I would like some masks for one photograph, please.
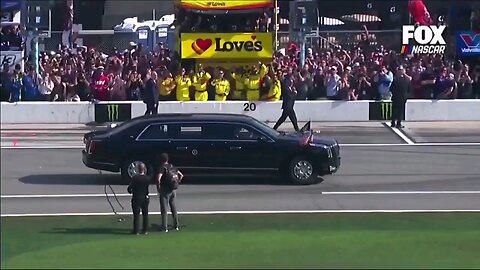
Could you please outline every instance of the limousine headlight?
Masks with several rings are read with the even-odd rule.
[[[328,158],[332,158],[333,156],[332,148],[328,146],[324,145],[320,145],[312,143],[308,144],[313,147],[323,147],[327,153]]]
[[[324,148],[325,148],[327,152],[328,158],[332,158],[333,156],[332,150],[331,147],[327,146],[324,146]]]

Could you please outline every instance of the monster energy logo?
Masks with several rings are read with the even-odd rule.
[[[118,121],[119,117],[119,105],[117,104],[108,104],[107,107],[108,118],[109,122],[113,122]]]
[[[387,102],[383,103],[382,101],[381,106],[381,115],[382,119],[380,120],[387,120],[391,119],[392,115],[392,104],[391,102]]]

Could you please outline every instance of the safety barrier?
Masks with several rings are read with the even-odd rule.
[[[410,121],[469,121],[480,120],[480,100],[434,100],[430,101],[412,100],[407,103],[406,112],[407,120]]]
[[[100,123],[125,121],[143,115],[146,107],[143,102],[102,102],[98,103],[80,102],[27,102],[9,103],[1,102],[1,123],[88,123],[95,122]],[[391,118],[392,110],[392,102],[370,101],[297,101],[295,105],[298,121],[305,121],[387,121]],[[160,102],[159,107],[159,113],[212,113],[243,114],[251,116],[261,121],[276,121],[281,113],[281,102],[252,102],[236,101],[220,102],[211,101],[207,102]],[[404,118],[408,121],[480,121],[480,100],[441,100],[437,101],[425,100],[412,100],[407,103]]]
[[[1,102],[1,122],[4,123],[79,123],[87,123],[94,120],[95,107],[93,103],[85,102],[23,102],[13,103]]]

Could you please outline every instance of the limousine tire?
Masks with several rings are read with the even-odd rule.
[[[135,168],[134,170],[135,165],[139,165],[141,163],[145,164],[146,168],[146,175],[152,178],[153,178],[154,170],[152,163],[147,160],[143,158],[131,158],[133,159],[129,159],[122,163],[121,174],[124,181],[130,182],[135,173]]]
[[[299,156],[294,158],[289,162],[288,171],[289,180],[294,184],[299,185],[307,185],[314,184],[317,179],[315,170],[312,162],[308,158],[303,156]]]

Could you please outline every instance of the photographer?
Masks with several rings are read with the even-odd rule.
[[[325,81],[324,83],[326,87],[326,91],[327,97],[330,100],[339,100],[339,94],[341,83],[341,78],[337,73],[337,68],[334,66],[332,66],[329,71],[325,77]]]
[[[372,86],[370,77],[368,76],[366,66],[361,66],[360,69],[358,76],[358,89],[359,99],[362,100],[368,100],[375,96],[375,95],[372,91]]]
[[[184,175],[171,164],[169,163],[169,159],[168,154],[162,153],[160,156],[160,166],[157,171],[158,171],[157,178],[157,189],[159,194],[161,214],[162,216],[162,229],[164,232],[168,232],[168,218],[167,208],[169,205],[173,218],[173,223],[175,230],[179,231],[179,226],[178,215],[176,207],[176,193],[175,191],[182,180]]]
[[[469,72],[469,67],[468,65],[464,65],[462,71],[461,71],[457,82],[458,90],[458,94],[457,98],[462,99],[469,99],[473,97],[473,79],[470,77]]]
[[[149,190],[150,178],[145,174],[146,168],[144,164],[140,164],[138,167],[139,174],[132,178],[132,182],[127,189],[128,193],[132,194],[131,202],[133,214],[133,229],[132,233],[138,235],[140,234],[139,227],[140,211],[142,211],[143,221],[142,234],[148,234],[148,218],[149,196]]]
[[[130,100],[139,100],[140,98],[140,93],[142,92],[143,86],[143,82],[141,78],[141,76],[135,69],[129,76],[129,78],[127,84],[127,99]]]

